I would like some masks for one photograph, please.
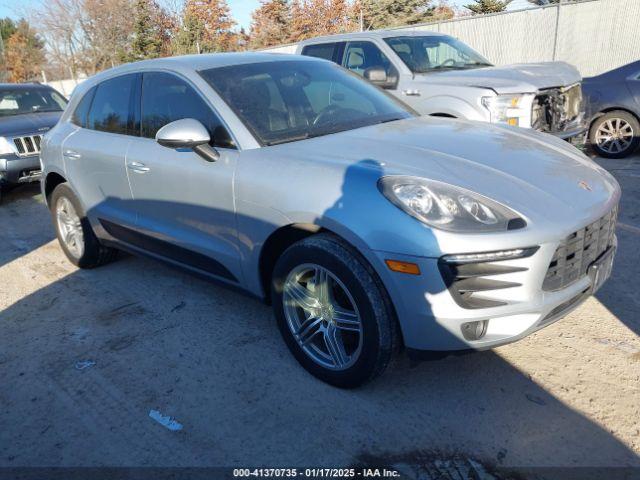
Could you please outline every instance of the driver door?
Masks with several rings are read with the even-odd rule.
[[[141,137],[132,140],[127,153],[126,164],[135,207],[138,215],[137,233],[130,238],[146,251],[232,283],[240,282],[241,275],[233,193],[233,178],[239,154],[226,128],[217,114],[194,87],[184,79],[166,71],[143,73],[141,107]],[[183,118],[193,118],[205,125],[212,139],[211,145],[219,151],[220,157],[216,162],[208,162],[189,149],[176,150],[159,145],[155,140],[155,134],[164,125]]]

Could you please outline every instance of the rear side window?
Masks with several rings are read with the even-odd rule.
[[[74,111],[71,119],[74,124],[81,127],[87,127],[87,118],[88,114],[94,94],[96,89],[94,87],[85,94],[80,101]]]
[[[302,55],[329,60],[339,64],[344,48],[345,42],[340,42],[336,43],[328,43],[303,46]]]
[[[231,137],[220,119],[205,102],[202,98],[188,83],[174,75],[160,72],[144,73],[142,87],[142,137],[154,138],[158,130],[167,124],[180,119],[191,118],[198,120],[207,128],[212,139],[212,146],[224,148],[236,148]]]
[[[136,84],[137,74],[130,74],[104,81],[97,86],[88,116],[87,128],[112,133],[131,135],[139,135],[135,126],[133,101]]]

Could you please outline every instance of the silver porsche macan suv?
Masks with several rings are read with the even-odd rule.
[[[616,246],[615,227],[620,188],[609,174],[569,144],[547,135],[514,128],[449,119],[421,117],[382,91],[328,61],[298,56],[244,53],[179,57],[134,63],[103,72],[79,86],[58,125],[46,134],[42,143],[43,188],[62,249],[74,265],[90,269],[111,260],[118,249],[149,256],[246,291],[273,304],[279,328],[291,352],[308,371],[327,382],[342,387],[354,387],[382,373],[396,349],[403,346],[414,355],[485,349],[517,340],[561,318],[601,286],[610,273]]]

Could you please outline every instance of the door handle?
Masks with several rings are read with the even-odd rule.
[[[69,158],[75,159],[79,159],[81,158],[81,154],[73,150],[65,150],[63,153],[64,157]]]
[[[135,172],[140,173],[144,173],[149,172],[150,168],[145,166],[145,164],[138,162],[129,162],[127,165],[129,169]]]

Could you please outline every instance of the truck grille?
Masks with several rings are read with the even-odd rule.
[[[569,235],[556,250],[550,264],[543,283],[543,291],[555,291],[566,287],[586,275],[588,267],[592,263],[613,244],[618,210],[617,205],[605,216],[585,227]]]
[[[40,153],[41,135],[32,135],[30,136],[15,137],[13,140],[16,147],[18,156],[27,156],[36,155]]]
[[[535,99],[533,103],[532,120],[532,128],[542,131],[553,133],[560,133],[575,126],[576,122],[580,121],[583,115],[584,106],[581,83],[578,83],[568,87],[554,88],[543,90]]]

